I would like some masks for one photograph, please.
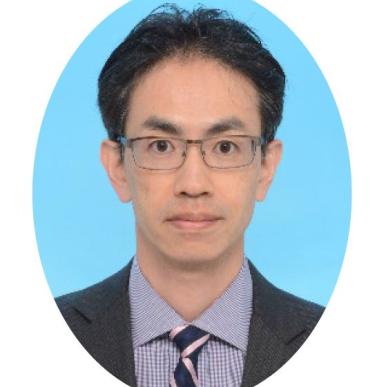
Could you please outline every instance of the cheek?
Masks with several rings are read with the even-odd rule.
[[[135,175],[137,176],[130,178],[130,183],[132,195],[132,203],[137,219],[144,220],[145,217],[150,222],[162,217],[162,211],[170,196],[171,185],[168,181],[167,176],[163,176],[154,174],[150,175],[145,171],[141,171]]]
[[[248,223],[252,215],[255,203],[257,184],[257,178],[255,174],[249,173],[251,174],[241,174],[233,177],[232,182],[224,180],[221,185],[221,190],[223,193],[223,203],[229,215],[237,222],[237,219],[244,225]]]

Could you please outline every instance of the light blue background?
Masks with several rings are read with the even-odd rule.
[[[288,27],[262,7],[251,1],[205,1],[201,4],[228,10],[236,18],[252,26],[284,68],[288,79],[284,117],[277,134],[284,143],[284,156],[266,202],[256,205],[255,214],[246,236],[246,253],[265,276],[278,286],[303,297],[325,305],[335,285],[346,247],[351,209],[351,186],[348,153],[343,129],[335,103],[325,79],[310,54]],[[105,19],[87,38],[75,53],[64,70],[53,92],[42,124],[35,160],[33,199],[36,233],[41,259],[51,290],[55,296],[85,287],[108,276],[123,267],[135,252],[134,220],[131,205],[124,205],[118,200],[99,162],[99,144],[106,136],[97,106],[97,77],[104,63],[112,51],[124,38],[135,24],[162,2],[152,0],[133,0]],[[190,8],[197,3],[193,1],[176,1],[181,7]]]

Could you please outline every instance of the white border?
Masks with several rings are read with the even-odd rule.
[[[349,144],[353,181],[353,211],[348,250],[340,279],[325,315],[312,336],[288,365],[264,382],[264,386],[324,386],[328,385],[377,386],[386,381],[383,370],[386,320],[384,310],[386,252],[384,244],[385,188],[385,118],[381,114],[384,110],[385,69],[384,42],[381,36],[386,36],[382,1],[352,2],[292,0],[266,0],[259,2],[287,23],[310,50],[329,83],[341,113]],[[1,57],[0,83],[1,87],[1,141],[0,160],[2,185],[0,207],[1,307],[0,344],[3,357],[0,384],[9,386],[34,385],[76,386],[80,385],[107,386],[122,385],[96,364],[72,336],[56,309],[41,268],[34,235],[32,212],[32,169],[38,132],[47,102],[57,79],[69,58],[89,32],[110,13],[126,2],[119,0],[69,0],[65,2],[36,0],[30,1],[2,2],[0,7]]]

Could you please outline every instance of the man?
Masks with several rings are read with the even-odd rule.
[[[173,6],[160,7],[137,25],[106,62],[99,79],[99,107],[110,138],[101,145],[101,161],[121,202],[132,202],[135,214],[137,247],[136,255],[124,269],[99,284],[57,299],[60,310],[77,338],[96,360],[116,377],[131,386],[253,386],[264,380],[284,364],[304,342],[321,316],[323,308],[277,289],[261,276],[244,254],[244,234],[252,215],[255,201],[264,200],[281,156],[282,144],[273,138],[282,116],[285,76],[279,64],[250,29],[221,11],[200,8],[190,13]]]

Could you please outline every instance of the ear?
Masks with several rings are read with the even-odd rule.
[[[113,187],[117,194],[119,198],[122,202],[129,202],[131,199],[131,195],[129,187],[128,180],[124,166],[124,162],[122,160],[120,154],[120,147],[115,141],[106,140],[102,142],[100,150],[100,159]]]
[[[256,201],[263,201],[265,198],[272,181],[277,168],[281,158],[283,148],[282,143],[278,140],[273,140],[266,146],[265,154],[262,159],[260,169],[258,184],[256,194]]]

